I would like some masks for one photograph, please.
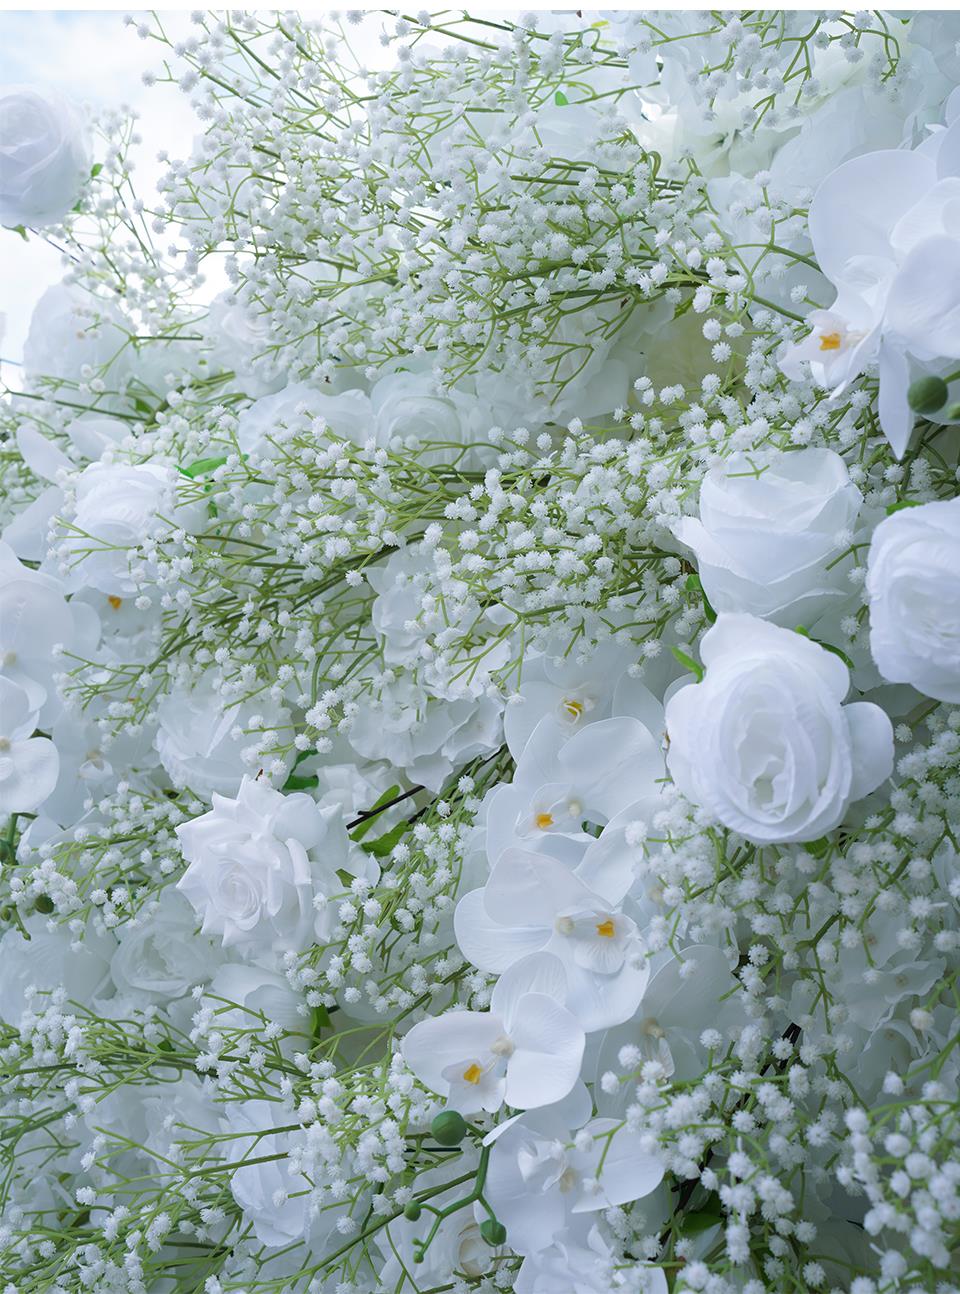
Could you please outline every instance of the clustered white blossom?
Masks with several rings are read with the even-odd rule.
[[[35,307],[19,382],[0,402],[0,1281],[4,1294],[441,1294],[958,1294],[960,1281],[960,22],[952,13],[669,12],[307,17],[276,12],[194,15],[195,35],[172,44],[159,17],[129,19],[202,122],[190,157],[170,159],[154,205],[135,192],[136,125],[118,113],[95,120],[45,90],[0,93],[0,219],[4,240],[47,239],[65,253],[65,277]],[[380,36],[380,71],[351,51],[357,27]]]

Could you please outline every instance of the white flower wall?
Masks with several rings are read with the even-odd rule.
[[[158,199],[137,192],[135,127],[119,111],[91,115],[52,90],[13,86],[0,92],[0,221],[7,256],[44,241],[63,254],[64,278],[36,306],[20,375],[0,403],[0,1285],[6,1294],[949,1294],[960,1289],[960,22],[950,13],[654,12],[362,15],[194,14],[192,36],[168,39],[161,16],[134,23],[202,123],[192,154],[168,159]],[[382,71],[363,66],[371,21],[382,27]]]

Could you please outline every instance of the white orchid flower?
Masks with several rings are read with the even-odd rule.
[[[467,1115],[479,1110],[496,1111],[504,1102],[516,1108],[529,1109],[559,1101],[571,1091],[579,1075],[585,1042],[584,1029],[566,1006],[567,986],[563,965],[549,954],[536,954],[517,962],[499,981],[493,993],[490,1012],[454,1011],[418,1023],[403,1040],[402,1053],[407,1065],[426,1087],[443,1097],[449,1107]]]

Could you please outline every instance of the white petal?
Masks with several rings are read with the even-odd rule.
[[[491,919],[484,904],[485,890],[479,889],[466,894],[458,903],[454,916],[454,927],[458,944],[464,956],[475,966],[494,973],[502,973],[520,959],[541,949],[550,937],[550,932],[542,927],[505,926]]]
[[[909,386],[909,365],[905,353],[886,340],[881,345],[879,356],[879,373],[880,385],[878,405],[881,427],[897,459],[901,459],[907,447],[914,424],[914,414],[907,402],[907,394]]]
[[[503,853],[493,869],[486,888],[485,903],[487,913],[495,921],[505,926],[540,927],[551,932],[556,915],[566,909],[574,910],[591,906],[595,898],[583,883],[563,864],[546,856],[536,855],[517,849],[509,849]]]
[[[903,263],[893,283],[887,303],[886,326],[900,337],[915,354],[939,358],[955,358],[960,356],[960,244],[953,238],[939,236],[928,238],[913,249]],[[953,181],[959,188],[960,181]]]
[[[515,1047],[507,1066],[505,1097],[508,1104],[518,1108],[533,1108],[559,1101],[570,1092],[579,1077],[585,1042],[584,1031],[573,1015],[550,998],[539,994],[527,994],[519,1003],[515,1012],[510,1035]]]
[[[565,1004],[567,992],[567,979],[563,964],[557,957],[545,952],[537,952],[518,961],[502,974],[491,996],[491,1010],[503,1019],[507,1032],[510,1032],[513,1015],[523,995],[532,992],[548,996],[561,1005]]]
[[[403,1040],[401,1049],[404,1061],[426,1087],[442,1096],[447,1094],[449,1084],[442,1074],[448,1066],[488,1055],[491,1046],[504,1032],[503,1022],[495,1015],[487,1012],[453,1011],[440,1016],[427,1019],[414,1026]]]
[[[930,158],[905,150],[878,150],[853,159],[834,170],[818,188],[809,211],[809,230],[821,270],[835,284],[841,283],[850,261],[857,257],[892,257],[890,235],[897,222],[916,201],[916,195],[929,189],[935,181],[935,164]]]
[[[12,743],[7,756],[11,762],[12,772],[0,781],[0,812],[34,812],[52,792],[56,785],[59,773],[59,756],[53,742],[46,738],[38,737]]]
[[[852,752],[853,780],[850,791],[850,800],[860,799],[877,789],[893,772],[894,744],[891,720],[879,706],[865,702],[848,704],[844,709],[850,733]]]
[[[74,465],[67,455],[52,442],[34,428],[23,424],[18,429],[16,437],[18,447],[25,463],[35,475],[52,483],[56,483],[58,471],[65,470],[71,473],[74,469]]]

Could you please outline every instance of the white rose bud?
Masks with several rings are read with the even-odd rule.
[[[870,702],[842,704],[849,688],[849,671],[837,656],[803,636],[751,616],[722,614],[701,641],[701,655],[706,671],[702,682],[679,689],[667,703],[668,767],[681,792],[729,828],[758,843],[811,841],[838,827],[851,803],[874,791],[891,774],[893,763],[893,728],[885,712]]]
[[[898,511],[881,522],[874,532],[868,559],[867,590],[870,602],[870,649],[879,671],[889,682],[910,684],[923,694],[943,701],[960,702],[960,498]]]
[[[703,590],[716,612],[748,612],[793,629],[797,624],[812,625],[835,601],[851,595],[843,563],[830,564],[842,553],[838,535],[852,530],[863,497],[849,478],[844,461],[832,450],[812,448],[780,454],[759,473],[747,454],[737,454],[709,471],[700,488],[699,519],[684,516],[672,526],[676,537],[695,552]]]
[[[11,87],[0,92],[0,223],[12,227],[20,225],[40,227],[58,222],[72,209],[90,172],[90,157],[82,121],[75,109],[57,93],[37,88]]]

